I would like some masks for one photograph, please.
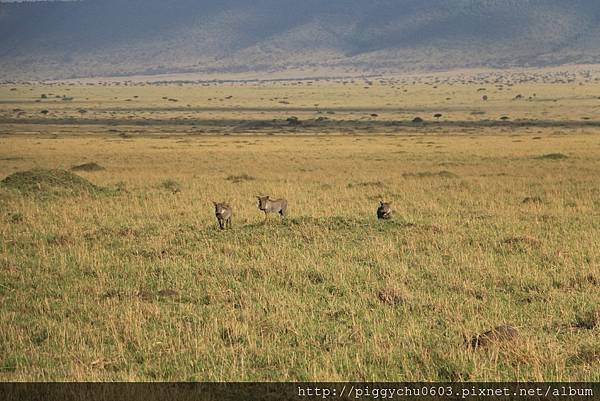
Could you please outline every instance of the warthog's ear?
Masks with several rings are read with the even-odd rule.
[[[384,201],[382,199],[380,202],[380,206],[383,206],[384,205]]]
[[[217,206],[217,202],[213,201],[212,202],[215,207]]]

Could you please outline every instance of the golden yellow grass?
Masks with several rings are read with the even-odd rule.
[[[444,76],[380,78],[350,78],[339,80],[315,80],[271,82],[180,84],[149,85],[143,82],[113,84],[65,82],[31,85],[0,85],[0,98],[0,106],[0,118],[16,116],[15,107],[24,113],[18,118],[73,119],[83,121],[97,119],[116,119],[123,123],[129,120],[157,119],[162,121],[206,119],[230,119],[265,120],[295,115],[302,120],[324,117],[333,120],[357,120],[366,121],[410,120],[417,116],[429,121],[464,121],[497,120],[507,116],[510,120],[577,121],[595,120],[600,106],[600,82],[599,78],[575,75],[578,79],[541,74],[528,76],[523,82],[499,76],[471,77],[467,75],[453,78]],[[47,116],[39,113],[43,110],[48,110]]]
[[[94,161],[106,170],[76,173],[99,185],[122,189],[119,193],[42,198],[0,187],[0,380],[600,380],[600,327],[592,319],[600,304],[600,190],[598,186],[600,139],[596,128],[487,129],[483,132],[448,131],[438,135],[334,135],[238,136],[166,135],[168,128],[144,127],[133,138],[122,138],[102,127],[6,124],[0,128],[0,178],[34,167],[66,169]],[[518,328],[519,339],[472,351],[464,340],[502,324]],[[263,194],[288,198],[290,217],[284,222],[274,215],[265,224],[254,197]],[[212,201],[228,201],[234,208],[233,230],[218,231]],[[392,201],[396,213],[392,221],[377,221],[375,213],[379,199]],[[161,88],[110,88],[124,96],[159,94]],[[83,87],[96,108],[107,107],[108,95]],[[247,106],[264,96],[245,85],[232,91],[240,97],[248,92]],[[291,97],[290,87],[270,87],[268,96]],[[304,104],[335,102],[324,88],[325,94]],[[169,93],[185,102],[185,90],[172,86]],[[480,107],[478,97],[465,103],[464,110]],[[74,116],[80,106],[60,104]],[[555,152],[567,156],[563,159],[541,157]],[[280,110],[269,112],[281,119],[288,114]],[[538,94],[558,89],[535,87]],[[513,110],[506,99],[501,113]],[[22,109],[40,106],[23,102]],[[350,89],[360,94],[362,84]],[[259,112],[243,118],[261,118]]]

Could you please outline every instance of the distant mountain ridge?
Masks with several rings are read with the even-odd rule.
[[[481,67],[548,66],[570,63],[600,63],[600,2],[593,0],[395,0],[294,0],[87,0],[89,1],[0,3],[0,79],[52,79],[78,77],[187,72],[217,72],[276,71],[290,69],[338,70],[379,73]]]

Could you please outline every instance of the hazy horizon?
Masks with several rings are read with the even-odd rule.
[[[567,4],[557,0],[530,0],[498,3],[481,0],[459,0],[449,5],[446,1],[382,0],[370,2],[333,0],[326,3],[318,1],[262,0],[252,4],[238,0],[214,1],[164,0],[92,0],[86,1],[4,1],[0,14],[0,79],[31,79],[185,73],[216,74],[308,70],[329,75],[335,73],[384,73],[435,71],[468,68],[540,67],[600,63],[600,4],[592,0],[575,0]]]

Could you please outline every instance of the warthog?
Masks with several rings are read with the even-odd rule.
[[[226,227],[231,228],[232,226],[232,217],[233,213],[232,208],[229,204],[213,202],[215,209],[215,214],[221,229],[225,229]]]
[[[390,219],[392,216],[391,202],[385,202],[381,201],[379,206],[377,210],[377,215],[378,219]]]
[[[279,199],[275,200],[270,199],[269,196],[257,196],[258,202],[258,208],[265,213],[265,220],[268,213],[279,213],[282,218],[286,216],[287,206],[288,205],[287,200],[283,199]]]

